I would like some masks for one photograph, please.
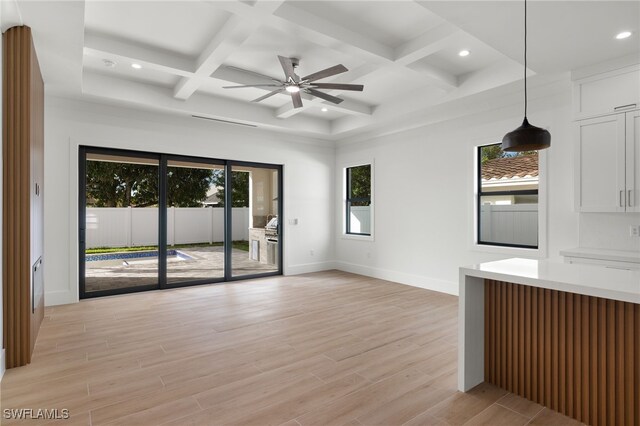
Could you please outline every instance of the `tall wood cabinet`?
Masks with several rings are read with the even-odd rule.
[[[637,85],[640,80],[640,67],[634,66],[622,72],[618,70],[609,75],[592,77],[576,83],[576,90],[579,94],[574,97],[578,119],[575,126],[576,132],[576,159],[575,198],[576,210],[582,212],[640,212],[640,108],[640,90]],[[599,103],[597,93],[602,93],[602,98],[607,102]],[[615,94],[619,95],[617,103]],[[585,116],[585,111],[591,112]]]
[[[3,270],[2,277],[3,299],[3,334],[7,369],[29,363],[44,312],[43,249],[44,131],[44,86],[33,42],[30,28],[25,26],[9,28],[3,35],[3,64],[2,68],[3,100],[3,225],[2,254]]]

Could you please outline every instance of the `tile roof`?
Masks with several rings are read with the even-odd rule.
[[[487,161],[482,167],[482,180],[488,180],[511,179],[517,178],[534,177],[538,177],[538,154],[536,153],[527,155],[512,157],[498,158]]]

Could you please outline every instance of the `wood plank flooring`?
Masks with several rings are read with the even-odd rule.
[[[472,425],[579,424],[574,421],[486,383],[467,393],[456,392],[457,342],[457,297],[338,271],[317,273],[85,300],[78,304],[47,308],[31,365],[6,371],[1,384],[1,408],[68,409],[71,417],[50,424],[75,425],[287,425]],[[49,420],[37,419],[27,424],[47,424]],[[3,418],[2,424],[20,423]]]

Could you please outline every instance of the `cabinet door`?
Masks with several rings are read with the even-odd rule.
[[[578,80],[574,84],[574,111],[577,117],[593,117],[598,115],[632,110],[640,106],[640,65],[636,65]]]
[[[636,110],[626,114],[626,188],[627,192],[626,197],[627,206],[626,210],[632,212],[640,212],[640,111]]]
[[[625,211],[626,199],[625,174],[625,114],[617,114],[577,122],[577,139],[578,143],[576,161],[576,207],[578,211],[587,212],[608,212]]]

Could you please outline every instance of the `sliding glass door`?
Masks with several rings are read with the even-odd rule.
[[[209,163],[202,160],[196,161],[185,158],[168,158],[167,163],[167,182],[166,195],[167,205],[166,230],[167,246],[166,259],[167,285],[217,281],[224,280],[225,264],[225,249],[224,232],[225,212],[223,200],[225,175],[224,164]]]
[[[82,298],[272,275],[282,273],[282,228],[279,224],[282,210],[282,166],[108,149],[81,147],[79,162],[79,249],[80,294]]]
[[[81,190],[80,204],[85,209],[81,219],[80,233],[81,253],[81,276],[84,280],[84,291],[87,295],[159,288],[159,270],[158,253],[159,243],[158,214],[159,192],[159,158],[132,153],[114,154],[95,152],[86,153],[84,165],[84,184]]]
[[[232,201],[233,205],[231,222],[234,241],[231,258],[231,273],[234,278],[260,275],[266,273],[276,273],[280,271],[280,261],[281,255],[279,242],[281,237],[279,221],[280,217],[280,175],[278,167],[259,165],[248,163],[235,163],[230,165],[231,175]],[[241,243],[240,238],[247,241]]]

